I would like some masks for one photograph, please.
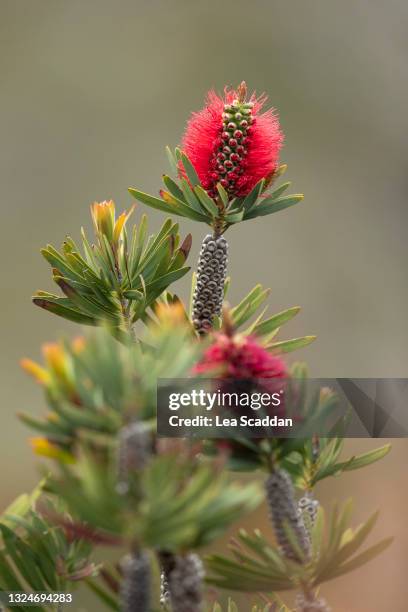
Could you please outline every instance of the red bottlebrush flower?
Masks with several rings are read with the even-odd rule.
[[[286,365],[281,358],[268,352],[252,337],[239,335],[231,336],[224,333],[217,333],[215,337],[215,341],[205,352],[202,360],[195,368],[195,372],[200,374],[207,373],[217,370],[217,378],[230,378],[251,380],[260,379],[283,379],[287,377],[287,370]]]
[[[202,110],[194,113],[188,123],[182,142],[182,147],[194,166],[203,186],[211,197],[217,197],[216,186],[219,181],[231,197],[247,195],[260,179],[270,177],[276,169],[283,138],[278,119],[273,108],[261,113],[261,111],[267,99],[264,95],[257,98],[254,93],[246,102],[246,87],[244,83],[236,90],[226,89],[222,100],[213,90],[208,93],[206,104]]]
[[[195,373],[207,375],[211,378],[217,378],[216,391],[229,394],[240,393],[250,394],[255,393],[279,394],[281,398],[279,405],[272,405],[267,408],[262,408],[262,414],[275,415],[281,418],[285,413],[284,395],[280,395],[285,388],[288,372],[285,364],[281,358],[268,352],[253,337],[240,335],[231,335],[227,333],[222,332],[214,334],[215,342],[206,350],[202,359],[195,367]],[[238,455],[248,453],[247,449],[231,439],[217,441],[217,446]],[[238,401],[238,405],[230,404],[228,409],[233,412],[238,411],[249,416],[253,416],[253,411],[248,407],[242,406]],[[263,438],[258,434],[257,438]]]

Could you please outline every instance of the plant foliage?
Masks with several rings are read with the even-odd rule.
[[[121,214],[116,220],[114,203],[110,201],[99,204],[95,203],[91,208],[97,243],[91,244],[82,228],[82,240],[83,254],[71,237],[66,237],[60,253],[50,244],[41,252],[52,268],[54,281],[64,293],[63,297],[43,291],[37,291],[33,298],[34,303],[44,309],[77,323],[94,326],[108,323],[114,332],[120,337],[130,329],[133,323],[142,317],[144,312],[169,285],[183,276],[190,269],[184,265],[191,246],[191,235],[181,243],[177,225],[169,219],[165,221],[158,234],[147,236],[147,217],[143,215],[139,225],[134,225],[130,237],[126,228],[126,223],[132,211]]]
[[[65,593],[73,591],[78,583],[98,573],[98,568],[90,559],[92,545],[87,541],[79,537],[72,539],[68,530],[49,522],[47,515],[55,514],[57,506],[61,512],[62,505],[60,500],[56,502],[49,499],[43,500],[43,511],[36,510],[36,503],[40,497],[42,485],[30,495],[23,495],[10,506],[0,518],[0,591]],[[43,605],[13,605],[13,609],[23,612],[31,610],[43,611],[56,609],[56,604],[51,603]]]
[[[163,180],[165,188],[160,191],[160,198],[145,193],[133,187],[129,188],[129,192],[137,200],[152,208],[166,213],[183,217],[196,221],[203,222],[211,226],[218,224],[225,231],[234,224],[261,216],[265,216],[283,210],[300,202],[303,198],[302,194],[283,195],[290,185],[290,181],[284,183],[274,190],[271,190],[273,182],[261,179],[248,195],[230,200],[227,193],[219,182],[217,186],[218,194],[216,201],[209,197],[202,185],[192,163],[184,152],[177,147],[173,153],[167,146],[167,152],[174,178],[164,174]],[[275,180],[286,171],[286,165],[281,165],[274,175]],[[181,165],[185,171],[186,177],[180,171]]]
[[[356,569],[376,556],[389,546],[393,538],[387,538],[361,551],[360,550],[375,524],[378,513],[373,514],[367,521],[354,530],[349,526],[352,506],[350,500],[340,509],[336,507],[333,511],[327,525],[324,510],[320,507],[316,522],[311,531],[312,554],[310,559],[303,559],[303,563],[297,563],[286,558],[277,547],[272,544],[257,530],[250,534],[242,529],[231,545],[231,549],[234,559],[228,558],[221,555],[212,555],[207,560],[207,565],[212,573],[209,582],[225,589],[249,592],[264,592],[268,593],[296,589],[301,582],[314,588],[327,581]],[[291,528],[287,525],[288,533]]]

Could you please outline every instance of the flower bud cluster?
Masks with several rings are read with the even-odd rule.
[[[236,183],[240,175],[244,174],[245,164],[245,158],[248,152],[247,144],[250,130],[256,119],[253,115],[253,102],[241,102],[236,98],[230,103],[224,104],[224,111],[222,115],[222,131],[216,143],[216,147],[210,161],[211,172],[210,176],[211,182],[208,193],[211,197],[215,198],[217,194],[216,186],[218,182],[223,186],[226,191],[232,195],[234,194]]]

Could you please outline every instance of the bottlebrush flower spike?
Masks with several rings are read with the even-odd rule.
[[[245,379],[249,380],[256,379],[284,379],[287,375],[286,365],[281,358],[268,352],[252,337],[239,334],[235,335],[230,335],[226,333],[216,333],[214,342],[205,352],[202,360],[195,368],[196,373],[209,373],[216,370],[220,373],[216,377],[224,378]]]
[[[280,150],[283,142],[283,136],[277,116],[273,109],[261,112],[267,99],[265,95],[258,97],[253,93],[247,101],[247,89],[244,81],[237,90],[225,89],[224,98],[219,97],[213,90],[208,93],[206,104],[202,110],[194,113],[188,123],[182,142],[182,147],[194,166],[204,188],[213,199],[217,196],[216,186],[219,181],[230,197],[247,195],[261,178],[270,178],[277,169]]]

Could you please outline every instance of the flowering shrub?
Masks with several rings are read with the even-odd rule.
[[[274,111],[264,109],[266,97],[249,96],[244,82],[235,90],[226,89],[223,99],[211,91],[204,109],[191,117],[180,148],[168,153],[174,177],[166,176],[159,198],[131,187],[130,192],[139,201],[158,210],[208,224],[210,231],[203,241],[192,290],[191,309],[168,287],[191,269],[185,265],[191,246],[191,235],[181,241],[177,225],[168,218],[157,234],[148,236],[145,214],[129,233],[127,228],[132,210],[117,216],[112,200],[91,205],[95,239],[92,245],[83,231],[81,250],[69,236],[59,251],[49,245],[42,252],[63,295],[38,290],[32,299],[38,307],[74,322],[101,328],[76,340],[44,344],[42,366],[26,358],[21,365],[43,388],[48,410],[41,418],[24,412],[19,417],[37,434],[31,441],[35,453],[50,462],[44,479],[32,494],[19,497],[0,517],[0,591],[71,591],[82,582],[98,599],[95,609],[149,612],[160,609],[176,612],[238,612],[238,606],[229,598],[227,608],[214,600],[214,588],[244,592],[252,598],[251,612],[288,611],[280,593],[294,590],[298,612],[330,610],[319,590],[322,584],[357,568],[388,546],[389,538],[360,551],[377,518],[376,513],[357,529],[350,528],[350,504],[334,511],[328,524],[315,494],[315,484],[328,477],[368,465],[387,454],[389,446],[341,461],[341,438],[231,440],[226,453],[224,444],[157,438],[157,379],[212,375],[222,384],[233,384],[242,379],[254,384],[261,379],[268,389],[301,384],[307,375],[304,365],[287,366],[283,354],[307,346],[315,336],[277,340],[278,331],[300,311],[296,306],[270,316],[258,312],[270,293],[258,284],[234,308],[225,308],[225,297],[229,286],[226,231],[237,223],[278,212],[302,201],[302,195],[283,195],[290,183],[273,186],[287,168],[277,162],[284,137]],[[216,555],[201,559],[201,549],[219,538],[265,498],[276,540],[256,530],[251,534],[241,530],[231,544],[231,557]],[[331,390],[323,389],[311,401],[313,410],[328,412],[337,400]],[[233,471],[255,470],[265,473],[263,489],[257,479],[244,485]],[[111,561],[95,563],[95,549],[100,545],[112,547]],[[50,600],[40,600],[35,610],[61,610]],[[20,605],[17,609],[28,612],[31,606]]]

